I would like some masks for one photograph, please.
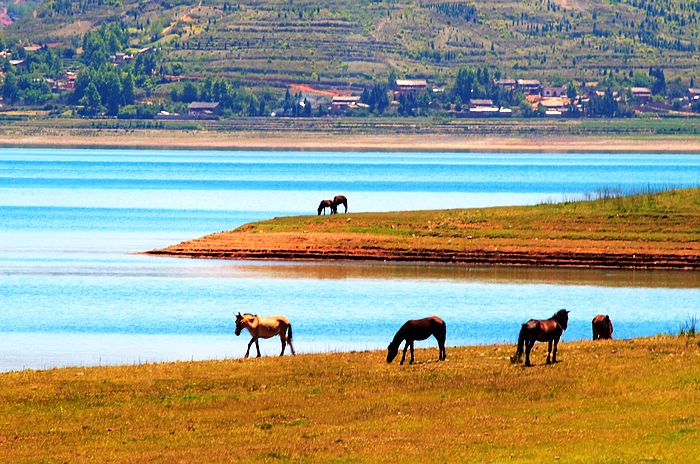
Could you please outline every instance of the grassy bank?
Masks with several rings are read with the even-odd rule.
[[[543,345],[537,345],[532,369],[512,365],[508,359],[515,346],[448,347],[448,361],[436,364],[437,348],[416,351],[416,365],[385,364],[385,352],[335,353],[291,357],[114,367],[60,369],[41,372],[27,371],[0,375],[0,462],[389,462],[579,462],[584,463],[695,462],[700,444],[698,390],[700,383],[700,346],[696,338],[662,337],[648,339],[561,343],[559,364],[544,366]]]
[[[310,216],[284,217],[245,225],[237,229],[178,244],[152,253],[197,257],[273,259],[364,259],[430,261],[490,264],[614,267],[698,268],[700,264],[700,188],[626,196],[603,193],[599,199],[532,206],[377,213],[340,214],[332,216]]]

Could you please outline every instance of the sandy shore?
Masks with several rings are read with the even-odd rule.
[[[18,134],[0,134],[0,147],[52,147],[65,148],[74,147],[179,149],[282,150],[397,151],[452,151],[475,152],[508,152],[593,153],[597,152],[616,153],[700,153],[700,137],[678,136],[653,136],[638,138],[604,136],[563,137],[559,136],[533,137],[462,136],[446,134],[381,135],[312,133],[291,131],[282,133],[258,132],[232,132],[145,130],[100,130],[88,131],[83,130],[44,130],[34,135]]]
[[[208,259],[304,261],[373,261],[447,263],[462,265],[593,268],[646,269],[672,269],[695,270],[700,269],[700,249],[697,243],[691,243],[680,246],[674,243],[668,244],[596,240],[551,240],[525,244],[509,239],[451,239],[449,245],[439,238],[404,241],[387,237],[359,234],[291,232],[285,233],[258,233],[235,230],[221,232],[170,246],[163,249],[150,251],[145,254],[176,257]]]

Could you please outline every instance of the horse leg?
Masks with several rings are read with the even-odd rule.
[[[553,342],[552,340],[549,340],[548,345],[548,352],[546,362],[546,364],[551,364],[551,357]]]
[[[400,365],[403,365],[405,360],[407,350],[409,345],[409,341],[407,340],[404,346],[402,358],[400,362]]]
[[[525,364],[526,368],[531,366],[530,359],[530,354],[531,350],[534,345],[534,341],[527,340],[525,344],[525,355],[526,357]]]
[[[556,357],[559,339],[555,339],[557,340],[554,340],[553,349],[552,363],[556,363],[557,361]]]
[[[262,356],[261,355],[259,348],[259,343],[257,337],[255,340],[255,344],[257,352],[257,356],[258,358]]]
[[[286,346],[286,342],[285,339],[281,333],[280,336],[280,337],[282,349],[280,355],[281,356],[283,356],[285,351]]]
[[[414,362],[414,343],[415,342],[411,341],[410,346],[410,355],[411,355],[410,359],[409,364],[413,364]]]
[[[439,353],[439,361],[442,361],[446,359],[445,341],[445,337],[444,336],[440,337],[441,338],[435,337],[438,339]]]
[[[256,342],[256,339],[255,338],[251,338],[250,342],[249,342],[245,356],[245,358],[248,358],[249,356],[249,352],[252,345],[255,340]]]
[[[440,361],[444,361],[446,358],[446,352],[444,342],[440,342],[439,345],[439,359]]]

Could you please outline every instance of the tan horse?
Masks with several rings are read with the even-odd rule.
[[[249,357],[249,351],[254,342],[257,350],[257,357],[261,357],[258,341],[259,338],[267,339],[278,335],[280,336],[282,348],[280,356],[284,355],[286,345],[288,342],[293,356],[295,353],[292,343],[292,328],[288,319],[283,316],[277,316],[261,317],[248,313],[244,314],[236,313],[236,326],[235,333],[238,337],[244,328],[248,330],[252,337],[246,352],[245,357]]]

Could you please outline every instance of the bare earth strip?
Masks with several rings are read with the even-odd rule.
[[[632,152],[637,153],[700,153],[700,137],[658,136],[639,138],[583,136],[579,137],[550,136],[544,137],[483,136],[444,134],[341,134],[298,132],[291,131],[283,133],[246,131],[234,132],[216,132],[192,130],[173,131],[163,130],[75,130],[63,129],[55,130],[45,129],[37,134],[0,134],[0,146],[11,147],[89,147],[177,149],[260,149],[367,151],[375,150],[394,151],[534,152],[584,153],[589,152],[614,153]]]

